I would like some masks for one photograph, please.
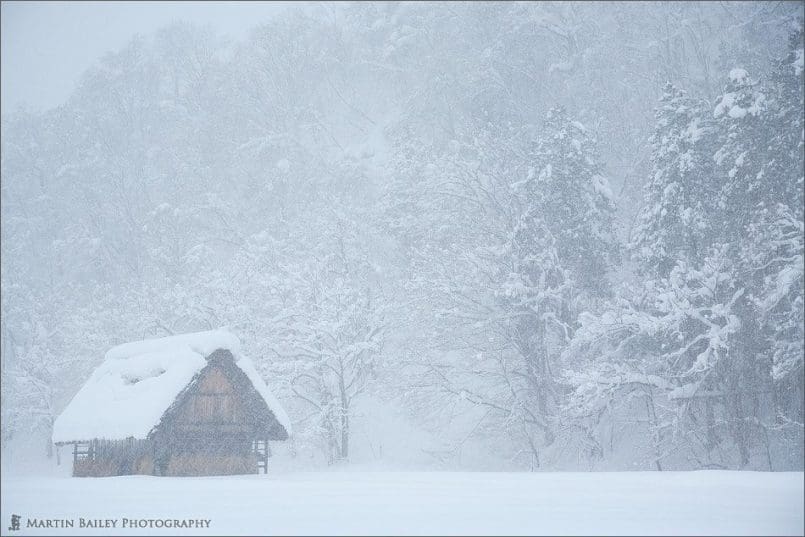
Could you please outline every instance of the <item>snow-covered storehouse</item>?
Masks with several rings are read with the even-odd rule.
[[[101,476],[139,474],[160,475],[212,475],[266,472],[270,453],[269,441],[287,440],[291,431],[289,419],[249,359],[241,355],[239,339],[226,330],[216,330],[123,344],[108,350],[104,359],[54,423],[53,441],[58,446],[69,444],[73,446],[73,476]]]

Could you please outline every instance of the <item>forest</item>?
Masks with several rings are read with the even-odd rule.
[[[799,2],[371,2],[312,4],[260,23],[242,40],[223,39],[213,28],[178,21],[99,58],[64,104],[47,110],[2,110],[0,254],[3,454],[33,449],[41,458],[54,457],[53,422],[112,346],[129,341],[224,327],[233,331],[293,420],[294,438],[276,450],[292,464],[314,468],[379,461],[391,467],[479,470],[803,470],[804,341],[803,3]]]

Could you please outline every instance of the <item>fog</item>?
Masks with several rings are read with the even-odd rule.
[[[2,109],[8,111],[19,106],[42,110],[61,105],[74,90],[81,74],[104,54],[123,46],[136,34],[148,34],[174,21],[186,21],[201,26],[209,25],[220,35],[234,40],[243,39],[254,24],[268,20],[288,9],[304,9],[304,2],[198,2],[191,7],[185,2],[166,1],[78,2],[62,2],[10,1],[2,3],[2,47]]]
[[[224,327],[233,334],[293,423],[289,440],[272,442],[275,467],[290,469],[367,468],[435,470],[803,470],[803,6],[800,2],[312,3],[302,6],[233,2],[2,3],[2,444],[4,465],[22,472],[56,471],[53,424],[116,344]]]

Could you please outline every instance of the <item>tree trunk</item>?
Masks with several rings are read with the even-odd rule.
[[[660,461],[661,457],[659,432],[658,429],[656,412],[651,392],[647,389],[645,401],[646,403],[647,417],[649,420],[649,424],[651,431],[651,436],[654,452],[654,464],[657,471],[662,471],[663,469]]]
[[[349,401],[347,395],[347,390],[344,379],[344,368],[343,363],[340,363],[339,387],[340,397],[340,414],[341,436],[341,441],[340,458],[344,460],[348,459],[349,449]]]
[[[341,426],[341,458],[347,460],[349,453],[349,418],[346,409],[342,409]]]

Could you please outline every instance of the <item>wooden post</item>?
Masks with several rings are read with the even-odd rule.
[[[252,442],[253,452],[257,457],[257,462],[258,474],[262,469],[262,473],[267,474],[268,472],[268,459],[270,455],[270,447],[267,439],[254,439]]]
[[[269,442],[267,438],[264,441],[265,450],[264,453],[264,474],[268,474],[268,464],[270,453]]]

